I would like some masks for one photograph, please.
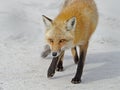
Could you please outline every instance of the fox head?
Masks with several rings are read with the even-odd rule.
[[[73,43],[74,36],[74,32],[76,25],[76,17],[69,18],[69,19],[64,21],[60,20],[60,21],[53,20],[43,15],[43,21],[45,25],[46,29],[45,35],[47,43],[49,44],[52,54],[52,56],[56,57],[57,56],[62,52],[60,51],[62,51],[68,48],[72,47]]]

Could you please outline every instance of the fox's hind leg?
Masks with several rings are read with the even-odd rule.
[[[56,69],[56,71],[63,71],[63,60],[65,51],[61,52],[61,53],[59,57],[59,59]]]
[[[75,64],[79,63],[78,62],[78,58],[79,60],[78,56],[77,49],[76,47],[72,48],[71,50]]]

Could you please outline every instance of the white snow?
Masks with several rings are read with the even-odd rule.
[[[71,84],[71,80],[75,74],[76,66],[73,62],[71,54],[69,50],[66,53],[64,63],[64,72],[57,72],[52,79],[48,79],[46,75],[47,74],[47,70],[50,64],[52,58],[50,56],[44,59],[39,56],[45,44],[44,37],[44,29],[45,29],[43,24],[41,15],[46,15],[52,18],[56,16],[60,8],[61,4],[64,0],[0,0],[0,90],[120,90],[120,14],[119,10],[120,6],[119,7],[120,0],[95,0],[97,4],[99,13],[99,23],[96,31],[91,39],[91,41],[88,52],[85,66],[82,78],[82,83],[77,85]]]

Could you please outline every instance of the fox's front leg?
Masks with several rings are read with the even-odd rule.
[[[59,56],[55,57],[53,57],[52,61],[49,67],[47,76],[49,77],[47,78],[52,77],[53,77],[54,73],[55,75],[55,70],[60,71],[64,70],[63,69],[63,65],[61,64],[63,64],[62,59],[63,61],[64,51],[62,51]]]
[[[53,77],[54,73],[55,75],[55,71],[58,61],[59,57],[53,57],[52,61],[49,67],[47,75],[48,78]]]
[[[74,84],[77,84],[81,82],[81,78],[82,74],[85,61],[86,54],[87,52],[88,44],[87,42],[84,46],[80,46],[80,57],[78,63],[77,71],[75,76],[72,80],[71,82]]]

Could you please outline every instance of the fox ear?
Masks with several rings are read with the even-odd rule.
[[[70,18],[70,19],[66,21],[66,27],[68,31],[73,30],[75,29],[76,25],[76,17],[74,17]]]
[[[43,21],[47,29],[49,29],[52,25],[52,19],[49,18],[44,15],[42,15]]]

